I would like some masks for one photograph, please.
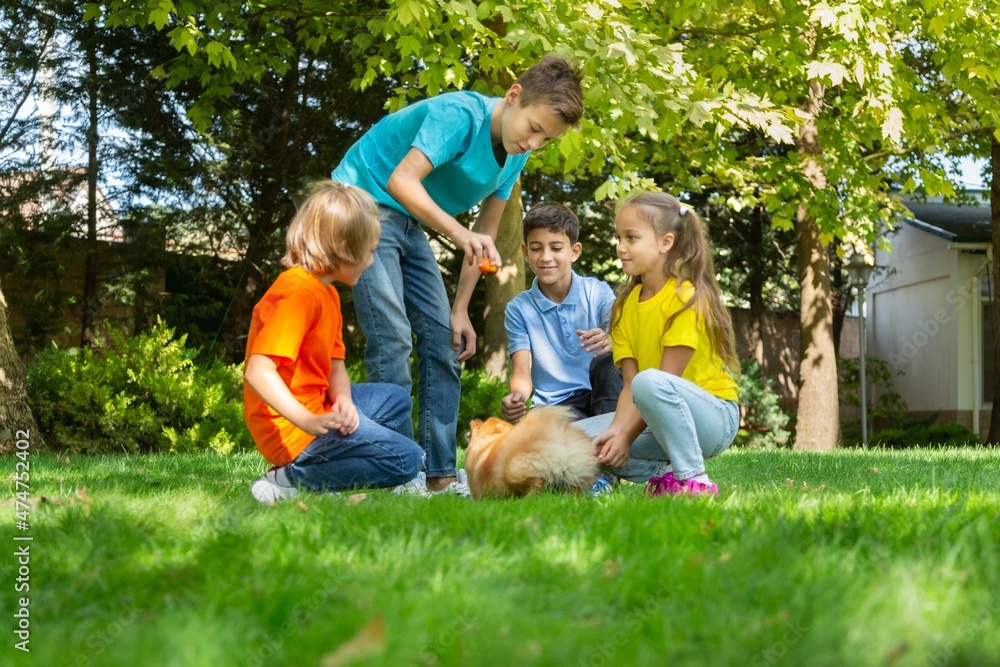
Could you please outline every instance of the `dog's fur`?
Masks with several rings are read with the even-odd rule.
[[[472,421],[466,458],[466,469],[472,498],[521,496],[544,489],[585,491],[592,485],[598,472],[598,464],[594,447],[585,432],[571,424],[573,413],[568,407],[550,406],[531,409],[522,421],[514,425],[497,418]]]

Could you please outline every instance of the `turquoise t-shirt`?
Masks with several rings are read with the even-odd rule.
[[[507,155],[503,166],[498,165],[493,151],[490,129],[491,113],[503,98],[491,98],[472,92],[463,91],[444,94],[418,102],[386,116],[370,129],[349,150],[330,176],[335,180],[355,185],[369,192],[377,202],[409,215],[408,211],[386,192],[387,180],[411,148],[419,149],[435,168],[423,181],[424,188],[441,209],[453,216],[469,210],[491,195],[505,201],[531,153],[516,156]]]

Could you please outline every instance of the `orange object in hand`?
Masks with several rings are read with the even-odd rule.
[[[499,271],[499,266],[495,265],[490,262],[489,258],[484,258],[479,266],[481,274],[495,274]]]

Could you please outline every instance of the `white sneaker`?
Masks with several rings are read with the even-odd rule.
[[[432,492],[435,495],[455,495],[466,498],[471,498],[471,492],[468,483],[467,473],[463,468],[456,471],[456,481],[451,483],[440,491]]]
[[[277,501],[296,496],[298,492],[297,488],[293,486],[288,478],[284,468],[272,467],[264,475],[254,482],[251,488],[251,492],[255,499],[262,503],[270,505]]]
[[[422,497],[428,497],[433,494],[427,489],[425,472],[420,471],[417,476],[404,484],[398,486],[393,489],[391,493],[402,495],[410,495]]]

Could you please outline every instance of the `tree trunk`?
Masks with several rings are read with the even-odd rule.
[[[1000,143],[994,135],[991,140],[991,212],[992,234],[993,279],[994,286],[1000,285],[1000,218]],[[994,350],[993,408],[991,412],[990,425],[987,442],[995,445],[1000,443],[1000,409],[996,409],[1000,401],[1000,326],[993,326]],[[992,315],[994,323],[1000,322],[1000,298],[995,293],[992,304]],[[973,406],[973,409],[978,410],[980,406]]]
[[[842,269],[843,263],[834,256],[830,256],[831,261],[834,266],[831,271],[831,292],[832,326],[835,356],[840,357],[840,344],[844,323],[848,309],[852,303],[853,289],[850,284],[845,284]],[[833,251],[832,246],[829,251]]]
[[[834,449],[839,439],[839,410],[838,383],[833,334],[828,250],[821,237],[821,230],[803,202],[797,209],[796,229],[801,297],[800,315],[801,339],[799,390],[795,449],[824,451]],[[826,188],[826,176],[817,159],[820,153],[818,129],[815,121],[824,92],[822,85],[814,81],[809,88],[810,101],[806,110],[810,119],[802,127],[796,148],[808,157],[803,164],[803,174],[817,191]]]
[[[758,206],[750,217],[748,229],[745,240],[751,250],[746,285],[746,291],[749,307],[749,329],[748,340],[752,358],[758,361],[763,370],[767,356],[765,347],[765,320],[768,314],[764,301],[763,289],[767,278],[767,269],[764,257],[764,228],[770,223],[765,219],[766,213],[763,206]]]
[[[24,367],[15,347],[9,328],[7,304],[0,285],[0,453],[9,454],[14,450],[15,441],[27,439],[33,449],[40,447],[43,443],[28,402]]]
[[[91,347],[95,341],[95,318],[99,307],[97,295],[97,195],[98,161],[97,155],[98,141],[98,95],[99,75],[94,30],[92,26],[83,33],[82,44],[88,58],[88,122],[87,135],[88,154],[87,177],[87,229],[84,284],[83,289],[81,321],[81,347]]]
[[[481,339],[484,365],[487,376],[507,379],[507,340],[504,325],[504,311],[508,302],[525,289],[526,278],[524,263],[521,252],[523,217],[520,178],[515,184],[501,219],[496,242],[497,249],[503,261],[502,269],[494,276],[486,276],[486,305]]]

